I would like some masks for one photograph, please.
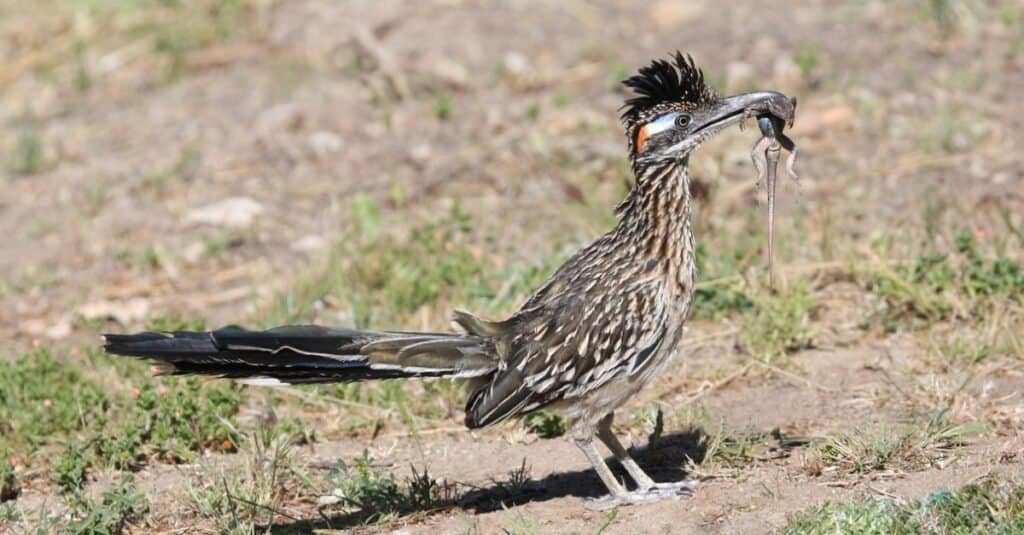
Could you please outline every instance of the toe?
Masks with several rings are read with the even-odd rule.
[[[618,498],[610,495],[600,498],[590,499],[584,501],[584,507],[589,510],[598,512],[607,510],[622,504],[624,502]]]

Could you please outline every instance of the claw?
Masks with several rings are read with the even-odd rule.
[[[682,482],[657,484],[649,489],[639,489],[619,495],[610,495],[583,502],[586,509],[593,511],[604,511],[619,506],[652,503],[668,499],[678,500],[683,497],[692,496],[697,486],[696,482],[686,481]]]

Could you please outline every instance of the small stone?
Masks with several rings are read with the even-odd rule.
[[[432,149],[430,145],[426,143],[419,143],[410,148],[409,153],[409,157],[414,161],[418,163],[423,163],[430,159],[432,153]]]
[[[45,321],[41,319],[28,319],[21,321],[18,325],[18,330],[24,333],[35,336],[43,334],[47,328]]]
[[[198,223],[231,228],[247,228],[251,226],[256,216],[263,212],[263,207],[260,203],[249,197],[232,197],[216,203],[190,211],[186,214],[185,223]]]
[[[71,334],[72,329],[71,322],[67,319],[62,319],[57,323],[50,326],[45,330],[44,334],[49,338],[54,340],[66,338],[67,336]]]
[[[341,138],[333,132],[329,132],[325,130],[320,130],[309,135],[309,146],[312,147],[314,153],[319,157],[323,157],[333,152],[337,152],[341,147]]]
[[[200,241],[195,241],[185,247],[182,253],[182,257],[187,264],[197,264],[203,257],[207,250],[207,245]]]
[[[441,58],[432,64],[431,69],[432,73],[443,83],[455,88],[464,88],[470,85],[469,81],[470,79],[468,71],[465,66],[449,58]]]
[[[86,319],[102,319],[107,320],[111,319],[123,325],[127,325],[133,322],[144,320],[150,309],[150,302],[143,298],[134,298],[123,301],[112,301],[104,300],[88,303],[77,308],[76,313]]]
[[[263,111],[258,117],[256,123],[256,127],[259,132],[266,134],[281,130],[293,130],[299,128],[303,122],[303,116],[298,106],[294,101],[274,106]]]
[[[520,52],[514,51],[509,51],[504,58],[503,65],[507,72],[514,75],[521,75],[530,70],[530,63],[527,57]]]
[[[318,505],[323,506],[335,505],[342,502],[343,498],[338,496],[331,495],[327,495],[318,497],[317,501]]]
[[[327,240],[321,236],[317,235],[307,235],[292,243],[290,248],[295,252],[306,253],[312,253],[324,249],[327,245]]]
[[[701,2],[690,1],[686,2],[675,0],[664,0],[654,4],[649,10],[649,19],[659,30],[666,30],[674,28],[684,22],[692,20],[700,16],[705,9]]]

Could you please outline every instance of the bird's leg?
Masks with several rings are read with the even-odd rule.
[[[668,498],[676,498],[692,494],[693,487],[688,484],[683,484],[664,486],[654,483],[627,454],[617,440],[613,441],[619,449],[629,459],[632,469],[624,462],[633,479],[642,487],[630,492],[616,479],[600,453],[593,439],[595,431],[589,427],[574,427],[573,432],[574,441],[591,463],[600,478],[611,493],[605,497],[586,501],[584,506],[593,511],[603,511],[616,506],[655,502]],[[599,428],[599,436],[604,443],[605,439]],[[618,458],[618,452],[609,445]],[[651,486],[644,486],[649,482]]]
[[[617,438],[611,427],[615,413],[611,413],[598,423],[597,435],[624,467],[638,486],[638,490],[645,490],[649,492],[662,494],[665,498],[692,494],[695,487],[694,482],[682,481],[670,483],[656,483],[635,461]]]
[[[617,505],[629,494],[621,483],[617,481],[598,450],[593,438],[593,430],[574,428],[573,433],[574,442],[582,451],[592,465],[599,477],[611,493],[606,497],[585,502],[585,506],[589,509],[598,511],[608,509]]]
[[[639,466],[619,441],[613,432],[611,427],[614,416],[614,413],[610,413],[598,423],[597,434],[598,437],[625,468],[639,489],[646,489],[653,488],[656,484]]]

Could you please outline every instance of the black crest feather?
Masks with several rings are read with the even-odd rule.
[[[665,60],[655,60],[648,66],[640,68],[637,74],[623,81],[623,85],[633,90],[637,95],[626,100],[622,114],[624,120],[635,118],[644,112],[664,103],[671,102],[684,102],[699,103],[716,98],[713,90],[706,85],[702,71],[695,66],[692,57],[677,51],[671,61]]]

